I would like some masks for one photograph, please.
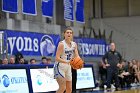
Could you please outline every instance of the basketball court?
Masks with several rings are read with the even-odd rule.
[[[95,89],[87,91],[82,91],[84,92],[79,91],[79,93],[140,93],[140,86],[136,87],[133,87],[128,89],[127,87],[127,89],[123,89],[119,91],[115,91],[115,89],[107,90],[100,90],[96,89],[98,90]]]

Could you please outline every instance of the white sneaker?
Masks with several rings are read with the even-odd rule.
[[[105,90],[107,87],[105,84],[104,86]]]
[[[116,87],[112,84],[111,83],[111,88],[115,89],[114,88]]]
[[[134,87],[138,85],[136,83],[132,83],[131,86]]]

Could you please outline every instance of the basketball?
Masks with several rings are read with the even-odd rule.
[[[82,59],[80,57],[76,57],[72,59],[71,58],[70,64],[73,69],[81,69],[82,68],[84,63]]]

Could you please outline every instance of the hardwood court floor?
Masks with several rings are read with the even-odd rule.
[[[116,91],[112,93],[140,93],[140,89],[134,89],[132,90],[128,90]]]
[[[140,89],[129,89],[127,90],[115,91],[107,92],[103,92],[106,93],[140,93]]]
[[[81,93],[140,93],[140,86],[136,87],[134,87],[127,89],[123,89],[119,91],[115,91],[115,89],[111,89],[110,91],[104,90],[95,90],[83,92],[78,92]]]

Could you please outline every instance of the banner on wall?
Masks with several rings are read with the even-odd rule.
[[[53,16],[53,6],[54,0],[42,0],[42,12],[43,16],[52,18]]]
[[[50,35],[41,33],[27,32],[13,31],[9,30],[5,30],[4,33],[5,37],[7,37],[8,53],[9,54],[14,55],[18,52],[20,52],[24,55],[28,55],[41,56],[55,56],[56,46],[57,48],[58,43],[60,40],[60,36],[58,35],[48,34]]]
[[[18,13],[18,0],[2,0],[2,11],[12,13]]]
[[[74,40],[77,44],[80,55],[84,56],[84,57],[88,56],[86,57],[92,57],[95,56],[93,57],[103,56],[105,54],[106,50],[106,44],[105,40],[101,40],[100,38],[100,40],[92,38],[83,38],[75,37]]]
[[[24,55],[41,56],[55,56],[56,50],[57,47],[60,40],[60,36],[58,35],[51,34],[47,34],[31,32],[22,32],[18,31],[4,30],[4,40],[6,44],[4,44],[5,46],[7,45],[8,54],[13,55],[14,55],[18,52],[20,52]],[[107,50],[108,52],[108,46],[104,40],[91,38],[86,38],[74,37],[74,40],[77,44],[79,52],[80,55],[86,57],[99,57],[104,55]]]
[[[64,9],[64,18],[65,20],[74,21],[74,14],[76,18],[77,23],[78,22],[84,23],[85,22],[84,15],[84,0],[76,0],[75,6],[74,4],[74,0],[65,0],[63,1]],[[32,15],[37,15],[37,9],[36,2],[38,1],[34,0],[22,0],[22,12],[23,14]],[[2,0],[2,11],[12,13],[18,13],[18,0]],[[53,17],[53,16],[54,0],[42,0],[42,4],[41,8],[42,10],[42,15],[46,17],[51,17],[49,18]],[[74,8],[75,10],[75,15],[74,12]]]
[[[0,32],[0,54],[3,54],[3,33],[5,32],[1,31]]]
[[[74,12],[73,14],[74,10],[74,4],[73,0],[64,0],[63,4],[64,2],[64,18],[65,20],[74,21]]]
[[[76,0],[76,21],[82,23],[84,23],[84,0]]]
[[[2,29],[0,32],[0,58],[2,59],[6,57],[7,51],[7,40],[6,37],[8,37],[3,34],[5,33]]]
[[[32,15],[37,15],[37,10],[36,7],[37,9],[36,4],[36,0],[22,0],[22,10],[23,14]]]

